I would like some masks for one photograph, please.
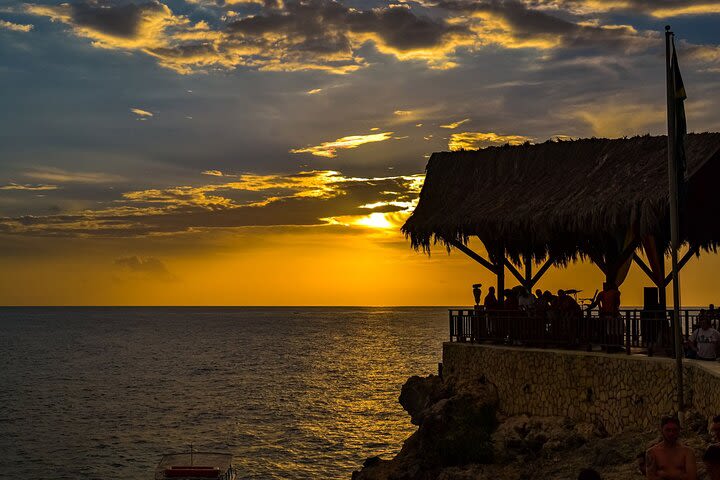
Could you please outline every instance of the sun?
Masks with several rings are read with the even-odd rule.
[[[393,228],[393,224],[386,218],[385,214],[377,212],[374,212],[369,215],[361,217],[354,222],[356,225],[360,225],[373,228],[382,229],[388,229]]]

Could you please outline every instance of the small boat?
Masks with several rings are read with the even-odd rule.
[[[172,454],[163,455],[155,471],[155,480],[174,479],[186,480],[205,479],[209,478],[221,480],[236,480],[237,475],[232,465],[232,455],[227,453],[195,452],[191,446],[190,452],[186,453]]]

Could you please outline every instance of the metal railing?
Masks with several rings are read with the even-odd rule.
[[[540,312],[535,310],[488,310],[482,309],[449,309],[449,329],[451,342],[491,343],[511,345],[593,350],[597,346],[609,351],[625,350],[629,355],[631,352],[674,355],[672,322],[673,311],[651,311],[639,309],[621,309],[619,317],[600,317],[597,311],[571,312],[548,310]],[[683,309],[680,318],[683,337],[686,341],[699,322],[700,309]],[[716,315],[708,316],[713,327],[718,328],[720,320]]]

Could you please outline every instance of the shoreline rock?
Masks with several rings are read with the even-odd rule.
[[[393,459],[367,458],[361,470],[353,472],[352,480],[491,480],[576,479],[581,468],[596,468],[605,480],[643,479],[637,469],[636,456],[658,440],[656,431],[629,430],[613,436],[609,435],[601,422],[576,422],[563,417],[518,415],[506,416],[500,411],[497,389],[483,377],[471,380],[444,379],[432,374],[424,378],[413,376],[403,386],[398,400],[418,428],[404,443],[400,452]],[[699,459],[708,441],[706,419],[692,414],[686,415],[684,442],[696,450]],[[698,465],[699,480],[706,478],[701,461]]]

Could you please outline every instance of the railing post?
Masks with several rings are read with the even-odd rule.
[[[452,309],[449,309],[449,330],[450,342],[454,341],[453,340],[453,313]]]
[[[626,354],[630,356],[630,349],[631,345],[630,338],[630,324],[631,320],[630,311],[626,311],[625,320],[625,344]],[[635,312],[633,309],[633,313]]]

